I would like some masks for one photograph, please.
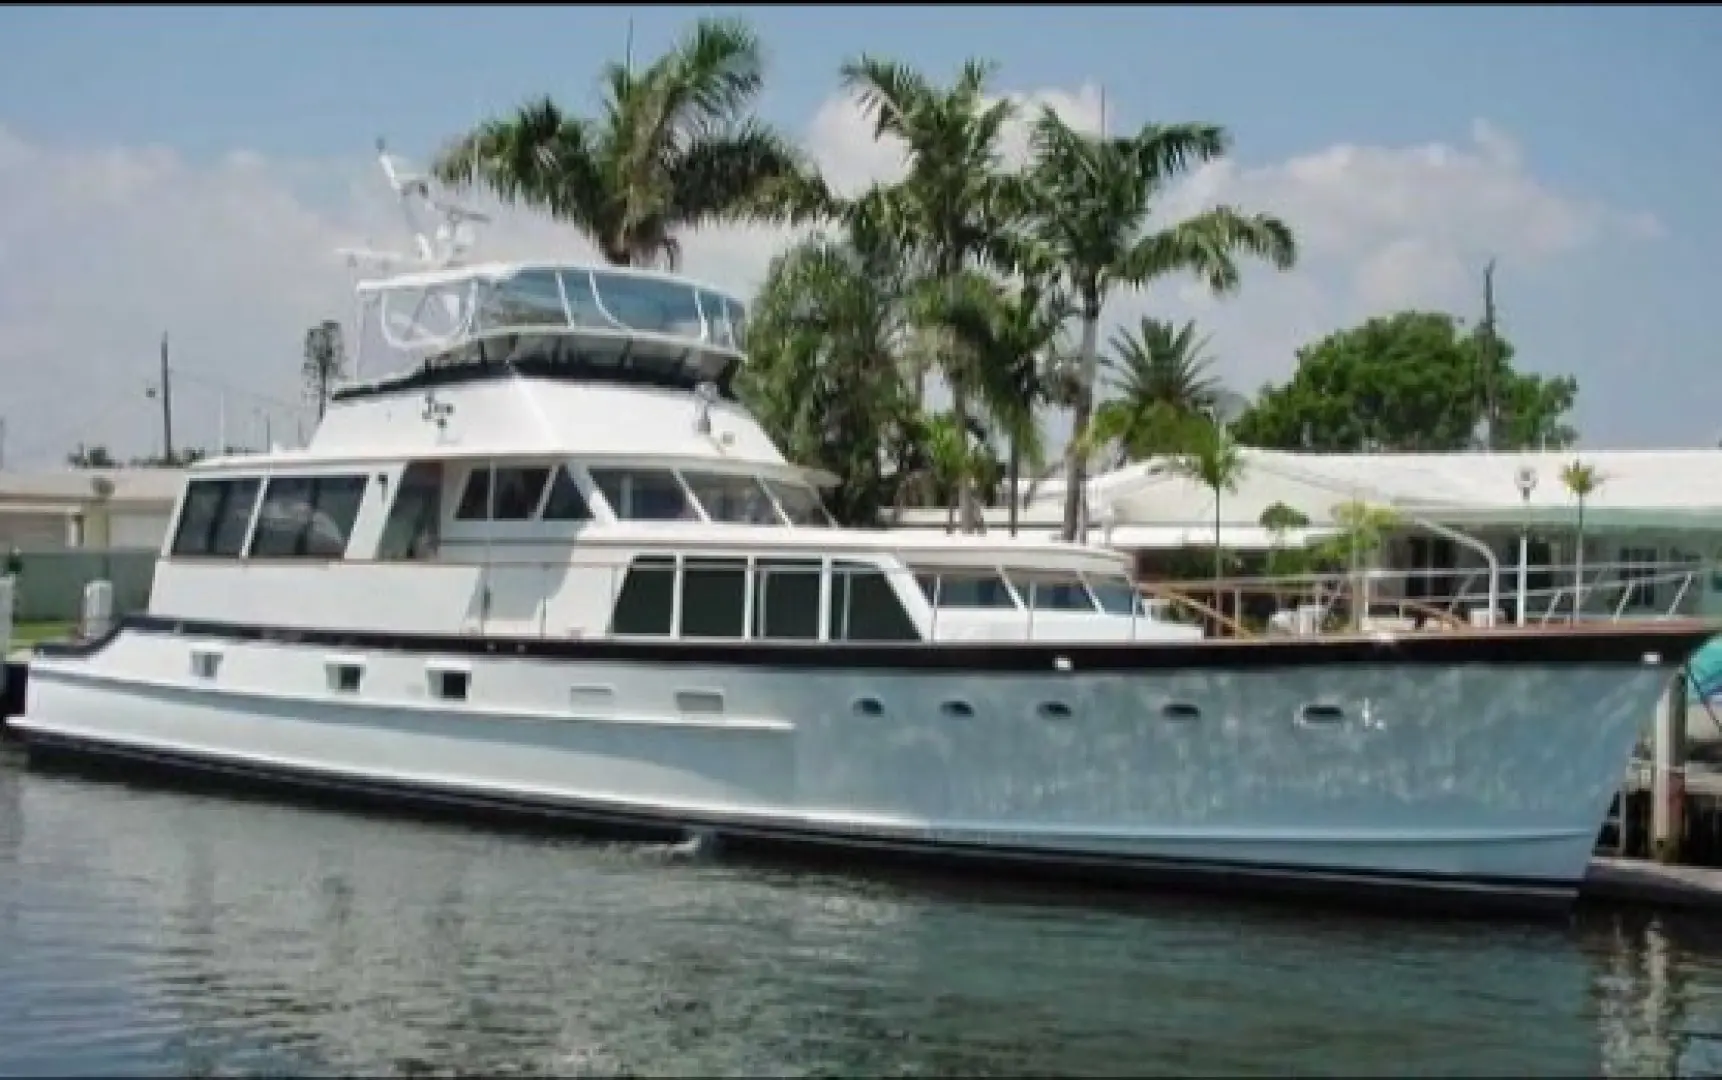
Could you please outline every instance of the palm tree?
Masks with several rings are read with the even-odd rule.
[[[774,259],[753,305],[749,331],[749,361],[737,377],[736,390],[787,457],[829,470],[842,480],[830,498],[832,513],[844,524],[876,525],[880,509],[894,504],[916,429],[900,358],[908,331],[905,270],[895,251],[864,227],[846,241],[810,238]]]
[[[810,207],[817,184],[793,144],[747,114],[763,83],[762,49],[755,33],[740,19],[703,18],[667,53],[637,73],[628,65],[610,63],[603,72],[604,99],[597,119],[569,115],[547,97],[526,104],[510,116],[491,119],[454,141],[433,162],[432,173],[456,189],[479,183],[507,200],[541,209],[585,233],[611,265],[680,265],[679,232],[719,221],[799,219]]]
[[[1179,174],[1226,152],[1228,140],[1223,128],[1208,124],[1147,125],[1133,135],[1115,138],[1080,133],[1045,108],[1032,129],[1032,192],[1039,205],[1037,232],[1061,264],[1082,319],[1081,370],[1073,412],[1073,447],[1084,446],[1093,412],[1099,321],[1105,300],[1117,286],[1141,286],[1154,279],[1186,270],[1198,274],[1215,292],[1229,292],[1239,285],[1238,253],[1262,257],[1284,270],[1295,264],[1296,246],[1290,230],[1276,216],[1247,214],[1221,206],[1157,231],[1144,232],[1153,204]],[[1084,454],[1067,454],[1064,538],[1076,539],[1086,481]]]
[[[333,384],[347,375],[347,359],[343,341],[341,324],[335,320],[325,320],[306,331],[301,369],[307,392],[316,403],[318,420],[324,418]]]
[[[1025,204],[1021,182],[1000,170],[1002,132],[1015,107],[1006,99],[987,104],[984,94],[994,66],[975,60],[966,62],[951,87],[942,88],[901,62],[864,55],[842,66],[842,80],[874,122],[875,138],[895,137],[906,147],[906,173],[898,183],[873,188],[866,196],[891,235],[935,288],[960,290],[963,271],[984,265],[1013,270],[1017,261],[1014,227],[1020,221]],[[951,396],[957,428],[965,430],[981,377],[966,349],[934,348]],[[979,521],[966,483],[959,485],[957,498],[965,531]],[[926,368],[916,371],[913,384],[917,408],[925,402]],[[850,217],[854,203],[831,199],[829,209],[843,221]]]
[[[1577,622],[1583,597],[1583,584],[1586,499],[1601,486],[1604,480],[1595,467],[1576,459],[1562,468],[1560,475],[1563,484],[1576,500],[1574,598],[1570,622]]]
[[[1235,492],[1246,466],[1241,449],[1224,425],[1208,416],[1186,421],[1187,431],[1181,438],[1186,450],[1172,461],[1174,471],[1206,486],[1214,495],[1214,573],[1217,603],[1219,581],[1224,577],[1222,494]]]
[[[1197,338],[1193,320],[1178,328],[1171,323],[1144,317],[1135,332],[1119,331],[1111,339],[1112,356],[1100,362],[1108,377],[1108,388],[1117,396],[1097,405],[1092,423],[1096,429],[1094,445],[1116,442],[1123,460],[1138,460],[1181,450],[1175,443],[1185,418],[1213,411],[1228,392],[1209,372],[1213,360],[1205,353],[1208,338]]]
[[[1037,469],[1044,455],[1036,408],[1048,396],[1042,369],[1043,357],[1055,346],[1070,308],[1046,275],[1029,275],[1016,290],[977,273],[968,273],[955,289],[938,291],[932,318],[947,330],[958,348],[965,350],[973,366],[979,400],[1008,445],[1006,489],[1010,496],[1008,533],[1016,536],[1021,500],[1021,476],[1024,460]]]

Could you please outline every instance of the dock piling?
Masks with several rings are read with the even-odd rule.
[[[1686,722],[1688,687],[1687,673],[1683,667],[1674,675],[1658,708],[1652,746],[1653,762],[1652,774],[1651,855],[1658,862],[1672,864],[1680,862],[1682,842],[1685,832],[1685,814]]]

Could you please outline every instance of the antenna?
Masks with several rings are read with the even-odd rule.
[[[488,216],[452,201],[432,195],[432,177],[425,173],[410,171],[388,152],[385,140],[379,137],[376,142],[378,161],[391,188],[397,195],[407,230],[413,237],[417,255],[412,256],[361,249],[340,249],[350,264],[371,263],[386,268],[415,263],[424,268],[442,268],[458,262],[472,245],[473,237],[469,223],[489,223]],[[413,206],[415,199],[435,212],[441,220],[428,234]]]

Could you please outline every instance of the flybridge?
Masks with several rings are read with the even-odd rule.
[[[742,302],[714,288],[673,275],[624,267],[597,267],[562,261],[466,263],[474,238],[472,224],[487,222],[485,215],[432,195],[430,178],[402,169],[379,141],[378,154],[385,176],[398,197],[417,252],[409,255],[354,248],[343,251],[353,267],[370,266],[390,273],[357,282],[359,336],[355,372],[382,369],[379,383],[344,388],[336,398],[387,388],[473,377],[475,368],[497,368],[521,374],[643,383],[691,389],[710,383],[724,396],[744,353],[746,312]],[[439,223],[428,230],[420,221],[424,207],[439,215]]]

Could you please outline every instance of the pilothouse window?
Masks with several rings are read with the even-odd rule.
[[[762,482],[775,498],[784,515],[792,525],[799,527],[832,527],[834,522],[817,493],[809,487],[776,480],[767,479]]]
[[[592,517],[588,504],[565,465],[557,468],[542,514],[542,519],[549,521],[587,521]]]
[[[442,488],[442,466],[435,462],[414,462],[406,468],[397,487],[378,547],[378,560],[426,559],[435,553],[441,514]]]
[[[362,474],[302,477],[283,476],[270,478],[249,553],[253,557],[338,559],[344,556],[369,477]]]
[[[477,467],[471,473],[456,512],[456,519],[464,521],[527,521],[533,518],[551,471],[548,466],[501,466],[493,468]],[[494,481],[494,502],[491,491]]]
[[[188,483],[171,552],[176,556],[205,556],[237,558],[242,552],[260,484],[257,478],[215,480],[195,480]]]
[[[711,522],[763,525],[777,525],[781,524],[769,494],[756,478],[746,475],[693,472],[685,470],[680,474]]]
[[[609,468],[593,468],[588,471],[618,520],[697,520],[698,516],[680,480],[670,470],[636,470]]]

